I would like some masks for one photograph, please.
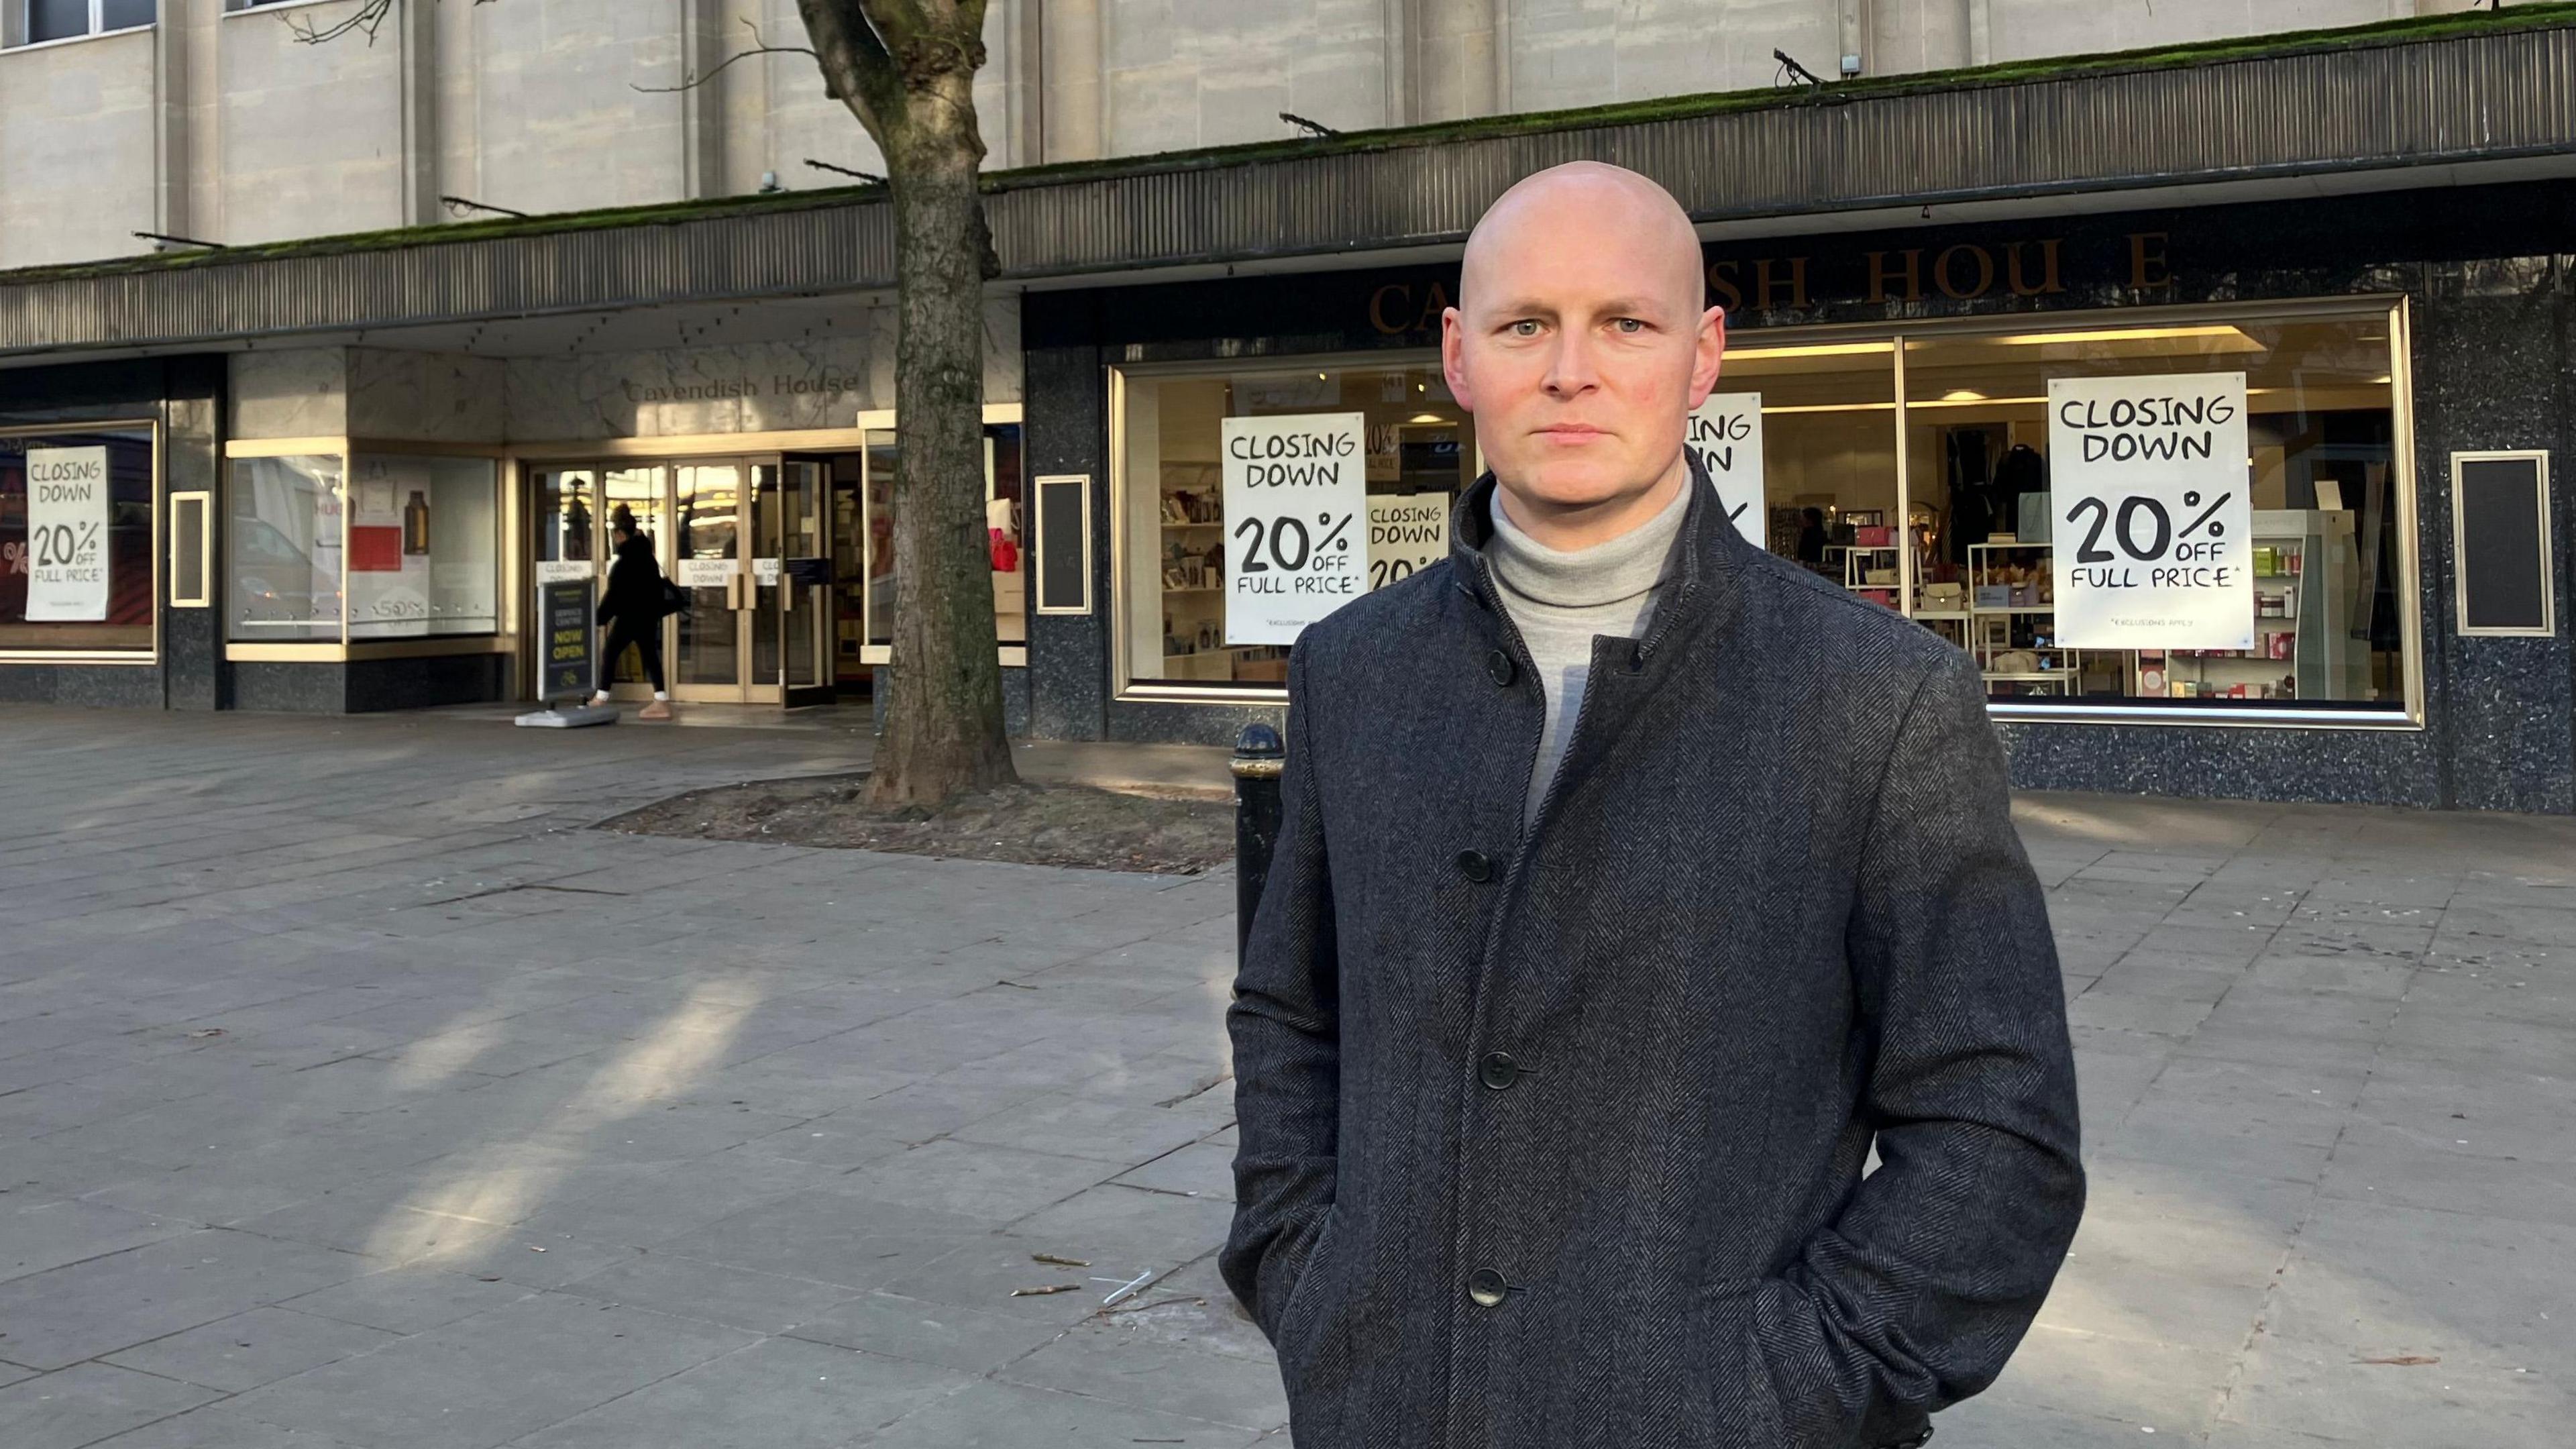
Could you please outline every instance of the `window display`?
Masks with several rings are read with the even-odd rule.
[[[1687,442],[1706,459],[1739,532],[1868,601],[1903,613],[1977,657],[1995,699],[2035,695],[2072,710],[2153,700],[2173,709],[2367,710],[2399,717],[2412,706],[2407,472],[2397,405],[2404,315],[2381,301],[2174,318],[2151,315],[1926,323],[1918,331],[1737,332],[1715,394],[1692,418]],[[1287,646],[1229,642],[1227,562],[1238,521],[1227,517],[1221,447],[1227,419],[1365,417],[1370,589],[1446,555],[1448,505],[1476,473],[1473,421],[1448,396],[1435,355],[1224,367],[1145,367],[1117,375],[1120,688],[1164,697],[1241,687],[1276,696]],[[2130,480],[2116,497],[2070,494],[2053,506],[2050,391],[2142,406],[2162,395],[2235,398],[2239,415],[2171,446],[2192,451],[2193,474]],[[2212,594],[2199,593],[2193,635],[2117,648],[2068,648],[2059,639],[2060,548],[2079,550],[2067,567],[2115,562],[2225,572],[2225,613],[2243,608],[2242,648],[2213,648]],[[2243,483],[2215,459],[2243,425]],[[2154,462],[2156,442],[2132,459],[2107,435],[2098,464]]]
[[[0,432],[0,651],[150,651],[154,646],[154,445],[149,427]]]
[[[1909,521],[1917,556],[1913,613],[1976,653],[1995,696],[2043,694],[2079,705],[2154,699],[2191,708],[2338,708],[2405,705],[2400,474],[2391,340],[2399,319],[2376,305],[2366,313],[2304,318],[2029,326],[1905,339]],[[2059,579],[2071,587],[2197,583],[2197,592],[2164,589],[2167,640],[2149,622],[2126,649],[2065,648],[2058,639]],[[2241,620],[2211,619],[2218,600]]]
[[[484,633],[497,631],[499,535],[497,465],[489,459],[359,454],[355,459],[347,549],[351,640]]]
[[[1450,507],[1478,470],[1472,421],[1450,395],[1435,358],[1409,357],[1399,364],[1367,360],[1345,366],[1326,359],[1290,370],[1234,368],[1138,372],[1121,375],[1121,635],[1126,676],[1131,683],[1215,690],[1241,686],[1275,692],[1285,683],[1288,644],[1228,642],[1228,552],[1251,542],[1244,520],[1227,518],[1223,442],[1229,419],[1360,418],[1366,505],[1363,588],[1385,587],[1446,556]],[[1350,520],[1333,544],[1357,543],[1362,521]],[[1276,563],[1265,535],[1263,559]]]
[[[1027,642],[1025,549],[1026,527],[1020,423],[988,421],[984,426],[985,530],[991,567],[997,641],[1003,649],[1024,649]],[[894,548],[894,491],[901,450],[894,428],[869,428],[864,455],[866,509],[863,614],[868,661],[882,664],[891,648],[897,603],[898,568]],[[856,628],[858,620],[846,612],[848,597],[857,590],[843,587],[845,616]]]
[[[500,520],[498,466],[492,459],[365,453],[235,456],[229,463],[229,524],[226,530],[228,637],[235,643],[330,643],[495,633],[499,627]]]
[[[340,641],[342,637],[342,458],[335,454],[235,458],[230,465],[230,505],[226,539],[230,639],[240,642]]]

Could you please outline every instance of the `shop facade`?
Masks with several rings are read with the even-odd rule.
[[[1228,592],[1246,520],[1229,516],[1221,442],[1229,430],[1330,418],[1350,428],[1366,497],[1360,588],[1391,585],[1445,556],[1449,507],[1480,469],[1474,421],[1447,392],[1436,353],[1462,236],[1488,197],[1539,166],[1587,154],[1645,165],[1701,220],[1709,294],[1730,313],[1731,353],[1695,435],[1745,536],[1974,654],[2024,786],[2576,812],[2576,655],[2567,637],[2576,506],[2548,470],[2576,431],[2576,99],[2541,81],[2576,65],[2576,23],[2499,24],[2493,34],[1935,85],[1524,122],[999,176],[986,202],[1005,267],[986,304],[984,498],[1008,728],[1030,738],[1228,744],[1245,723],[1281,721],[1289,638],[1241,628]],[[317,242],[190,263],[147,259],[0,279],[0,699],[198,709],[363,710],[530,698],[539,672],[528,617],[536,584],[604,576],[610,519],[631,513],[691,601],[663,641],[681,700],[795,708],[901,688],[891,669],[895,408],[890,226],[878,188],[661,211],[428,228],[401,244]],[[2210,492],[2242,512],[2073,511],[2059,397],[2216,388],[2234,425]],[[2198,530],[2242,542],[2241,641],[2066,645],[2060,555],[2145,557]],[[2242,114],[2285,91],[2369,101],[2381,129],[2355,131],[2334,106],[2219,135],[2121,124],[2135,114]],[[2486,92],[2476,136],[2443,123],[2455,95]],[[2050,148],[2011,143],[2043,110],[2062,128]]]

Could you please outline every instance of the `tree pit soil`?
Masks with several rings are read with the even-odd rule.
[[[935,814],[874,812],[867,804],[865,772],[731,785],[695,791],[604,821],[600,828],[628,833],[895,852],[935,857],[1166,874],[1195,874],[1232,860],[1235,844],[1235,806],[1221,797],[1115,791],[1086,786],[1017,784],[962,796]]]

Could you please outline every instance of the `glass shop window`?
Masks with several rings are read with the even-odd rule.
[[[1907,542],[1914,550],[1912,615],[1978,656],[1993,696],[2126,703],[2150,699],[2188,708],[2402,705],[2405,699],[2399,488],[2390,315],[2380,311],[2359,317],[2125,325],[2055,320],[2020,331],[1914,336],[1906,341]],[[2096,532],[2054,502],[2069,460],[2051,455],[2052,382],[2244,373],[2242,475],[2222,459],[2205,491],[2215,507],[2241,478],[2250,526],[2249,580],[2222,607],[2248,610],[2251,648],[2066,649],[2057,643],[2056,553],[2137,572],[2139,549],[2178,559],[2175,543],[2208,528],[2188,510],[2127,509]],[[2132,391],[2143,397],[2172,390],[2144,382]]]
[[[499,628],[499,514],[497,464],[490,459],[358,454],[353,461],[346,549],[351,640],[493,633]]]
[[[1365,576],[1367,588],[1385,587],[1448,555],[1450,507],[1480,470],[1472,421],[1449,393],[1436,357],[1350,365],[1289,365],[1130,376],[1124,378],[1121,591],[1117,607],[1130,683],[1277,689],[1285,683],[1288,646],[1227,644],[1225,574],[1229,542],[1219,448],[1225,418],[1364,414],[1369,536]]]
[[[342,457],[336,454],[235,458],[230,465],[230,518],[226,531],[229,637],[236,642],[339,641],[342,615]]]
[[[155,643],[154,443],[149,428],[11,432],[0,435],[0,650],[151,651]]]
[[[985,544],[990,559],[997,642],[1004,649],[1027,646],[1026,508],[1021,424],[989,422],[983,426],[985,497]],[[901,449],[895,429],[874,427],[866,432],[862,468],[866,523],[860,547],[864,586],[861,602],[869,662],[885,662],[892,646],[900,578],[894,543],[894,496]],[[851,588],[842,589],[845,610]]]

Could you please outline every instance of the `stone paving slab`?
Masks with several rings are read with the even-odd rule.
[[[694,787],[863,767],[869,742],[844,727],[518,732],[476,712],[360,720],[6,710],[0,775],[17,829],[0,859],[0,1444],[10,1449],[494,1449],[516,1446],[1284,1445],[1285,1408],[1268,1345],[1231,1305],[1212,1263],[1230,1211],[1233,1126],[1223,1015],[1233,967],[1233,883],[626,836],[587,828],[624,809]],[[2055,1449],[2152,1442],[2220,1449],[2563,1445],[2575,1416],[2576,821],[2033,795],[2018,816],[2051,902],[2078,1049],[2092,1202],[2057,1291],[1999,1383],[1940,1419],[1944,1445]],[[1040,747],[1033,770],[1222,787],[1211,751]]]

